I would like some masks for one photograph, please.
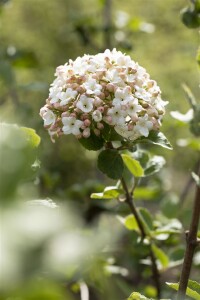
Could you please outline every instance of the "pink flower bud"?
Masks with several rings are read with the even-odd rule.
[[[61,117],[69,117],[70,113],[68,112],[63,112],[61,115]]]
[[[106,116],[106,121],[110,124],[112,124],[112,117],[110,116]]]
[[[97,123],[97,127],[100,131],[101,130],[104,128],[104,125],[101,123]]]
[[[54,109],[55,107],[56,109],[60,107],[60,104],[58,103],[54,103],[53,107],[54,105]]]
[[[108,83],[106,87],[109,92],[114,92],[114,88],[115,90],[114,85],[115,84],[110,83],[109,84]]]
[[[71,112],[70,117],[75,117],[76,118],[77,117],[76,113],[72,113]]]
[[[134,127],[133,124],[128,124],[128,130],[131,131],[132,131]]]
[[[105,98],[105,93],[102,92],[98,95],[100,99],[104,100]]]
[[[96,136],[99,136],[100,134],[100,130],[98,129],[94,129],[94,132]]]
[[[91,121],[89,119],[85,119],[87,120],[84,120],[84,125],[87,127],[89,127],[91,123]]]
[[[107,90],[103,93],[105,94],[104,98],[104,100],[106,96],[107,98],[110,94]]]
[[[84,138],[88,138],[90,135],[90,130],[91,129],[88,128],[84,129],[84,130],[82,134]]]
[[[103,102],[100,98],[96,97],[94,101],[94,105],[97,107],[101,105]]]
[[[138,121],[138,117],[139,116],[135,115],[131,117],[131,119],[134,123]]]
[[[81,94],[82,94],[86,91],[84,87],[80,86],[77,88],[77,91]]]
[[[104,112],[104,107],[102,106],[100,107],[99,107],[96,109],[102,113]]]

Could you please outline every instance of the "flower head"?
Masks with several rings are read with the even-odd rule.
[[[63,134],[72,134],[80,138],[89,138],[92,133],[98,136],[104,136],[100,133],[110,126],[125,140],[135,140],[141,136],[148,137],[150,130],[159,130],[162,118],[165,112],[165,108],[166,102],[162,100],[160,89],[155,80],[152,80],[146,70],[128,56],[114,49],[112,51],[107,50],[103,53],[95,55],[85,55],[58,67],[55,74],[56,78],[51,85],[49,92],[49,96],[44,107],[40,110],[40,114],[51,136]]]

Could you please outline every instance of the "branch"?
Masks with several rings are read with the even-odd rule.
[[[129,207],[136,220],[140,230],[142,238],[143,241],[146,236],[147,236],[144,226],[133,202],[132,193],[129,192],[128,188],[124,179],[125,178],[121,178],[121,183],[126,195],[126,199],[125,201]],[[157,296],[159,300],[161,297],[161,290],[159,276],[160,278],[159,272],[158,270],[155,256],[153,252],[151,242],[150,245],[150,255],[152,267],[152,272],[155,285],[157,292]]]
[[[157,292],[157,296],[159,300],[161,297],[161,293],[160,278],[159,280],[160,276],[157,266],[156,261],[156,259],[154,253],[152,249],[152,245],[150,243],[150,254],[152,265],[153,277],[155,284]]]
[[[142,236],[142,240],[144,239],[146,235],[144,227],[139,215],[134,205],[132,197],[128,190],[127,186],[124,179],[122,177],[121,182],[126,195],[126,202],[128,205],[137,222],[138,225]]]
[[[112,4],[112,0],[105,0],[104,9],[103,9],[104,27],[104,37],[105,41],[104,44],[105,48],[111,49],[111,38],[112,20],[112,15],[111,10]]]
[[[184,300],[186,295],[186,291],[190,274],[191,269],[195,250],[199,243],[197,237],[198,227],[200,216],[200,187],[198,186],[197,185],[195,196],[191,222],[189,231],[186,232],[186,249],[181,273],[180,280],[179,288],[177,296],[177,300]],[[198,175],[200,175],[200,164],[199,166],[199,170]]]

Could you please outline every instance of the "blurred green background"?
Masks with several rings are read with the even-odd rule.
[[[169,151],[154,147],[150,148],[154,153],[164,155],[167,161],[166,167],[159,176],[155,176],[142,184],[148,183],[154,190],[154,194],[140,194],[137,199],[148,198],[147,207],[156,212],[161,207],[168,218],[177,217],[177,213],[186,226],[190,217],[191,205],[193,190],[187,195],[185,204],[179,203],[179,197],[183,191],[189,177],[189,173],[194,167],[199,157],[199,141],[193,138],[188,129],[169,115],[170,110],[179,110],[183,113],[187,113],[189,106],[181,86],[184,82],[190,87],[196,98],[199,94],[198,85],[198,67],[196,61],[196,54],[199,42],[198,30],[190,30],[183,25],[180,19],[180,10],[189,3],[185,0],[132,0],[126,1],[112,0],[110,8],[106,5],[107,1],[101,0],[74,1],[70,0],[4,0],[0,0],[0,120],[4,122],[34,128],[41,138],[41,143],[38,149],[37,156],[38,160],[35,166],[36,170],[18,185],[15,195],[16,200],[24,199],[29,200],[49,197],[61,203],[75,203],[75,210],[86,223],[97,224],[99,215],[104,216],[112,215],[112,211],[121,211],[117,205],[111,202],[107,204],[89,199],[90,192],[101,191],[107,180],[97,169],[96,164],[97,153],[85,151],[73,137],[62,137],[53,144],[43,126],[39,111],[48,96],[49,85],[54,79],[55,67],[84,54],[95,54],[108,48],[116,48],[128,54],[148,71],[153,79],[157,81],[163,93],[163,98],[169,102],[162,130],[173,145],[175,151]],[[92,300],[101,299],[124,299],[133,288],[131,282],[143,289],[140,275],[135,274],[125,282],[115,278],[112,282],[113,289],[118,288],[119,292],[109,294],[110,277],[99,283],[100,274],[92,270],[90,276],[97,277],[90,281],[92,289],[96,283],[98,293],[94,294]],[[127,246],[126,254],[122,257],[123,251],[119,250],[116,254],[117,260],[121,265],[130,265],[138,270],[138,258],[141,250],[139,245],[133,251]],[[47,282],[43,282],[44,288],[51,285],[52,291],[46,296],[37,296],[37,289],[29,283],[36,296],[30,297],[24,294],[23,298],[11,298],[15,299],[76,299],[70,295],[57,297],[61,292],[55,283],[55,292],[54,286]],[[131,243],[132,236],[123,233],[120,242],[119,248]],[[149,289],[146,294],[153,297],[154,290],[150,282]],[[178,245],[178,239],[169,240],[169,245]],[[180,248],[175,255],[177,259],[183,257]],[[104,264],[99,258],[93,265]],[[146,279],[149,271],[143,268]],[[178,272],[169,271],[174,277]],[[180,143],[179,139],[189,139],[184,142]],[[189,142],[190,147],[181,147]],[[168,270],[163,280],[168,276]],[[76,285],[71,290],[76,291]],[[68,284],[72,286],[74,280]],[[111,223],[115,224],[113,217]],[[180,212],[180,204],[183,208]]]

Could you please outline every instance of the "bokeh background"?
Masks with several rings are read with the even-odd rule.
[[[68,136],[62,137],[53,144],[43,126],[39,111],[48,96],[49,85],[54,79],[55,67],[85,54],[95,54],[108,48],[116,48],[128,54],[148,71],[161,87],[163,98],[169,102],[163,124],[163,131],[174,147],[174,151],[164,150],[155,146],[150,149],[155,153],[163,155],[167,162],[163,172],[143,182],[136,198],[140,206],[145,205],[159,217],[163,212],[167,225],[169,219],[179,218],[185,227],[188,227],[194,191],[190,177],[190,172],[195,169],[200,149],[199,140],[193,137],[188,127],[173,119],[169,112],[174,109],[186,113],[190,107],[188,103],[182,87],[183,82],[188,85],[197,99],[199,94],[198,85],[198,66],[196,62],[196,55],[199,42],[198,30],[190,30],[183,25],[180,18],[180,10],[189,3],[185,0],[132,0],[126,1],[84,0],[9,0],[0,0],[0,117],[3,122],[34,128],[42,140],[37,151],[37,160],[33,174],[13,186],[12,200],[9,200],[11,186],[7,188],[9,196],[4,195],[2,205],[12,204],[5,214],[7,235],[19,237],[15,243],[8,243],[11,250],[4,267],[8,271],[2,294],[3,299],[80,299],[80,291],[89,286],[92,300],[101,299],[117,300],[124,299],[135,289],[142,291],[146,285],[145,295],[155,297],[155,289],[148,279],[150,271],[145,263],[141,268],[139,261],[146,258],[145,248],[136,245],[137,235],[133,232],[126,232],[114,217],[115,213],[125,213],[125,208],[114,202],[99,201],[90,199],[90,193],[102,190],[105,184],[116,184],[106,179],[97,169],[96,162],[97,153],[83,149],[75,138]],[[43,209],[49,212],[31,210],[29,218],[25,217],[29,208],[12,208],[25,200],[44,199],[49,197],[61,205],[66,214],[52,216],[51,206]],[[178,269],[171,267],[165,269],[162,274],[162,282],[177,277],[180,270],[178,263],[183,257],[183,240],[177,237],[171,237],[164,245],[166,254],[170,247],[175,246],[170,257],[177,263]],[[68,244],[75,243],[72,250],[62,255],[59,251],[65,244],[65,238]],[[197,280],[200,262],[199,253],[197,253],[193,278]],[[75,248],[80,249],[74,257],[74,263],[68,263],[65,258],[71,256]],[[38,221],[38,226],[32,228],[29,223],[32,213]],[[170,298],[170,292],[164,286],[164,295]],[[19,170],[8,173],[17,178]],[[47,247],[50,235],[56,237]],[[12,158],[18,160],[17,152],[12,152]],[[43,228],[45,222],[50,227],[50,231]],[[61,236],[66,231],[71,232],[70,236]],[[87,261],[89,256],[94,256],[93,262]],[[47,252],[44,263],[42,254]],[[26,289],[20,287],[27,282]],[[108,243],[113,235],[113,243]],[[9,163],[11,169],[16,167]],[[61,256],[65,264],[62,268],[62,261]],[[47,276],[45,272],[54,275]],[[19,227],[19,220],[23,221]],[[145,189],[147,183],[149,188]],[[42,236],[38,237],[40,231]]]

